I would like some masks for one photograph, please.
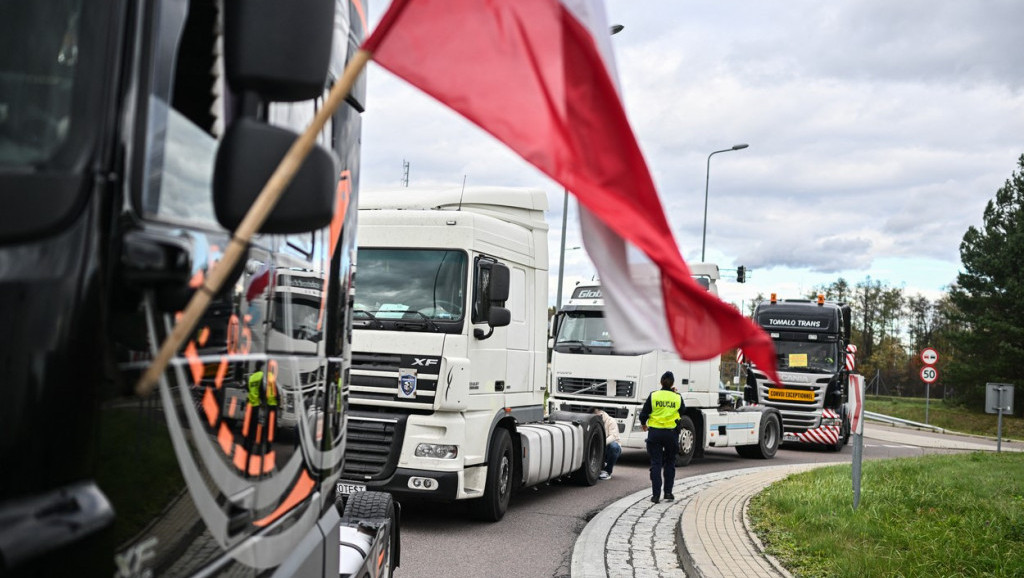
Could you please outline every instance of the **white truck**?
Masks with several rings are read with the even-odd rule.
[[[622,448],[645,449],[646,434],[638,417],[645,400],[650,393],[660,388],[659,378],[666,371],[672,371],[677,380],[676,386],[686,406],[681,423],[677,466],[685,466],[694,457],[702,457],[706,448],[735,447],[740,456],[765,459],[774,457],[780,443],[782,418],[774,408],[741,406],[719,386],[719,358],[698,362],[683,361],[673,352],[655,350],[637,354],[617,351],[607,329],[603,312],[604,304],[600,284],[576,286],[570,299],[555,316],[552,323],[552,347],[549,409],[553,411],[591,412],[593,408],[600,408],[611,416],[619,425]],[[713,264],[697,263],[691,265],[691,272],[698,283],[717,296],[718,266]]]
[[[537,190],[483,187],[446,190],[408,190],[364,194],[360,199],[357,268],[353,301],[352,362],[348,393],[346,457],[338,490],[342,494],[368,489],[389,491],[398,497],[444,501],[470,500],[474,516],[494,522],[504,516],[513,489],[568,477],[586,485],[594,485],[603,462],[604,427],[595,415],[544,415],[546,352],[548,254],[545,193]]]

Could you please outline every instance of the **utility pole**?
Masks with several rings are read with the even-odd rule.
[[[403,187],[408,188],[409,184],[409,180],[410,162],[403,159],[403,173],[401,181]]]

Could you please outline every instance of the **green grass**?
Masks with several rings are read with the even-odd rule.
[[[776,483],[752,499],[749,512],[753,527],[770,552],[797,577],[918,577],[973,576],[1007,577],[1024,576],[1024,453],[976,453],[964,455],[937,455],[905,459],[864,462],[859,509],[852,510],[851,466],[831,466],[797,474]]]
[[[928,424],[944,428],[953,431],[988,437],[994,440],[997,434],[997,415],[973,411],[966,408],[947,405],[940,400],[931,400],[928,404]],[[925,423],[926,401],[922,398],[889,397],[881,396],[867,396],[865,403],[865,410],[873,412],[918,422]],[[1003,439],[1024,440],[1024,419],[1004,414],[1002,427]]]

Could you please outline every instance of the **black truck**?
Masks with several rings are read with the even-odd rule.
[[[823,445],[837,451],[847,443],[850,433],[848,385],[850,372],[854,369],[851,342],[851,309],[847,303],[826,302],[821,295],[815,300],[788,299],[779,301],[773,293],[769,301],[760,303],[754,311],[754,321],[771,336],[776,352],[780,383],[771,382],[765,373],[752,364],[749,368],[744,393],[745,402],[777,408],[783,419],[783,442]]]
[[[283,154],[310,120],[366,33],[365,0],[40,0],[0,0],[0,465],[0,576],[388,575],[398,563],[397,505],[385,494],[365,494],[338,505],[334,489],[343,461],[361,123],[366,84],[361,79],[319,136],[318,144],[181,350],[176,354],[151,395],[136,395],[134,386],[184,306],[221,257],[233,231]]]

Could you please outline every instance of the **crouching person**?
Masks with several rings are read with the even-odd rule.
[[[602,418],[606,435],[606,442],[604,456],[604,465],[599,475],[599,479],[606,480],[611,478],[614,466],[621,454],[620,439],[618,425],[608,414],[599,408],[594,407],[593,412]]]

